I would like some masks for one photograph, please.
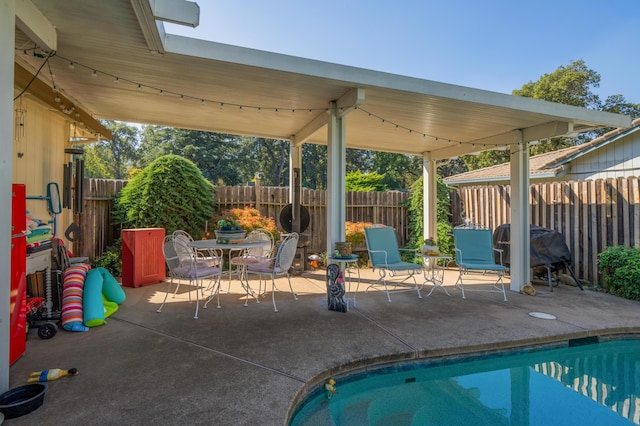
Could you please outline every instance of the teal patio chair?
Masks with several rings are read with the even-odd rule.
[[[422,273],[422,268],[421,264],[407,262],[402,260],[400,251],[411,251],[415,254],[415,250],[399,249],[394,229],[390,227],[382,226],[369,227],[364,229],[367,248],[371,264],[375,272],[376,268],[379,271],[380,277],[375,283],[369,286],[370,287],[382,284],[387,295],[388,301],[391,302],[390,292],[388,287],[393,286],[397,288],[393,292],[416,290],[419,298],[422,298],[420,291],[424,284],[418,285],[414,275]],[[407,279],[413,279],[414,284],[407,283]],[[389,280],[404,277],[399,281],[389,281]],[[402,289],[398,289],[398,287],[406,287]]]
[[[498,277],[497,281],[488,288],[483,288],[467,289],[467,291],[476,291],[495,292],[502,293],[505,301],[507,301],[503,280],[504,273],[509,269],[502,264],[502,250],[493,248],[493,239],[491,229],[461,228],[457,228],[453,230],[455,249],[455,261],[459,268],[459,276],[455,286],[461,288],[463,300],[465,297],[465,291],[463,281],[463,276],[473,271],[482,272],[491,272],[496,273]],[[494,255],[494,251],[498,252],[500,261],[497,263]]]

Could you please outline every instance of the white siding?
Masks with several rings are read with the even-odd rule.
[[[623,177],[640,176],[640,130],[615,141],[594,151],[584,155],[572,161],[570,172],[566,175],[564,180],[574,180],[601,179]]]
[[[53,111],[27,96],[22,96],[22,108],[26,110],[25,117],[24,136],[18,141],[14,134],[13,149],[14,153],[12,183],[20,183],[26,185],[27,196],[46,196],[47,182],[57,182],[62,196],[63,182],[63,167],[66,162],[71,161],[71,155],[64,153],[64,149],[71,147],[68,143],[70,123],[59,113]],[[45,220],[49,220],[53,217],[48,213],[46,200],[27,200],[27,208],[35,217]],[[73,219],[71,210],[63,209],[62,214],[56,216],[57,230],[56,236],[63,237],[66,229]],[[14,110],[18,107],[18,103],[14,101]]]

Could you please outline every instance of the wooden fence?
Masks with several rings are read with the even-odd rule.
[[[605,179],[534,184],[530,186],[531,223],[563,233],[567,245],[573,255],[574,271],[579,278],[595,283],[599,282],[597,259],[598,254],[608,247],[615,246],[640,247],[640,177]],[[452,192],[453,225],[462,224],[465,220],[494,229],[501,224],[510,223],[510,186],[474,186],[460,188]]]
[[[397,232],[399,244],[403,247],[408,239],[408,210],[406,206],[409,194],[404,192],[396,191],[387,192],[347,192],[346,201],[346,220],[353,222],[367,222],[384,224],[393,227]],[[223,211],[232,208],[248,206],[256,207],[263,216],[274,218],[279,229],[283,229],[279,221],[280,212],[289,202],[289,187],[265,187],[259,186],[220,186],[216,187],[215,201],[217,209]],[[327,242],[326,199],[326,190],[312,190],[303,188],[300,195],[300,204],[308,209],[310,218],[310,224],[308,229],[301,233],[310,235],[311,244],[307,249],[312,252],[325,252]]]
[[[92,258],[102,255],[107,249],[120,235],[119,228],[115,226],[112,213],[114,198],[126,184],[127,180],[113,180],[84,178],[83,183],[84,188],[83,203],[83,213],[74,215],[74,222],[80,227],[79,239],[73,244],[73,250],[76,255]]]
[[[123,180],[84,179],[84,212],[74,216],[74,222],[81,228],[79,240],[73,246],[75,254],[92,258],[102,255],[106,250],[120,235],[120,230],[114,223],[112,214],[114,197],[127,183]],[[404,245],[408,239],[408,211],[406,207],[408,193],[396,191],[363,193],[347,192],[346,221],[359,221],[385,224],[393,227],[397,230],[399,244]],[[218,186],[215,190],[215,210],[219,212],[232,208],[242,208],[246,206],[256,207],[263,216],[274,218],[279,228],[283,229],[279,222],[280,211],[289,203],[289,187],[265,187],[259,186]],[[301,192],[301,204],[307,208],[310,215],[310,226],[304,233],[309,235],[311,243],[307,249],[311,252],[324,252],[326,248],[326,190],[311,190],[303,188]]]

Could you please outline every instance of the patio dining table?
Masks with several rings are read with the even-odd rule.
[[[235,240],[223,243],[215,239],[193,240],[187,245],[198,250],[208,250],[212,249],[219,250],[228,250],[228,260],[229,284],[231,283],[232,277],[232,268],[231,259],[234,252],[240,251],[242,256],[246,250],[253,248],[262,247],[269,244],[269,241],[263,240],[249,240],[245,239],[239,240]],[[246,285],[240,276],[241,283],[246,292],[245,306],[248,306],[248,299],[249,295],[252,291],[247,280]],[[211,299],[210,297],[205,303],[205,308]]]

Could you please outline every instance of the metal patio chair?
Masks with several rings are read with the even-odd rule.
[[[481,288],[467,289],[467,291],[476,291],[495,292],[502,293],[505,302],[507,299],[503,279],[504,273],[509,269],[502,264],[502,250],[493,247],[493,237],[490,229],[458,228],[453,229],[455,249],[455,261],[459,268],[459,276],[455,286],[461,288],[463,300],[465,297],[465,291],[463,281],[463,276],[473,271],[482,272],[492,272],[497,274],[498,280],[488,288]],[[496,262],[494,251],[499,253],[499,262]]]
[[[258,274],[261,283],[263,276],[270,276],[272,281],[272,300],[275,313],[278,311],[276,306],[275,297],[275,278],[279,276],[286,276],[288,281],[291,292],[296,300],[298,300],[295,292],[294,292],[291,284],[289,271],[292,265],[296,253],[299,236],[297,233],[289,233],[279,245],[277,249],[275,257],[266,261],[247,264],[245,270],[248,286],[248,274]]]
[[[370,285],[369,288],[377,285],[382,284],[387,295],[388,301],[391,302],[390,292],[388,287],[393,285],[396,289],[392,292],[409,291],[416,290],[419,298],[422,298],[420,291],[424,284],[418,284],[414,275],[422,273],[422,268],[421,264],[414,263],[403,261],[401,257],[401,251],[413,252],[415,256],[415,250],[405,249],[399,249],[395,232],[393,228],[384,226],[369,227],[364,229],[367,248],[371,264],[374,270],[378,269],[380,276],[376,283]],[[414,284],[405,282],[409,279],[413,279]],[[398,278],[403,278],[399,281],[389,281]],[[405,287],[401,289],[397,288]]]
[[[230,261],[231,265],[236,267],[236,271],[242,281],[245,274],[245,269],[247,265],[254,263],[269,262],[274,248],[274,239],[272,233],[265,229],[255,229],[248,234],[245,241],[264,241],[269,243],[265,245],[244,250],[239,256],[233,257]],[[259,298],[255,300],[259,303]]]
[[[196,307],[194,319],[198,319],[200,296],[205,294],[201,284],[206,279],[210,280],[211,298],[216,294],[218,297],[218,309],[220,306],[220,300],[219,296],[221,272],[221,268],[198,263],[198,255],[196,250],[188,246],[182,239],[176,239],[171,235],[165,237],[163,245],[163,253],[169,272],[169,277],[167,289],[164,299],[157,312],[161,312],[165,304],[172,285],[175,278],[177,280],[175,293],[180,285],[180,280],[188,280],[190,285],[195,283],[196,297]],[[189,300],[191,303],[191,287],[189,290]],[[221,253],[215,253],[216,257],[220,258]]]

